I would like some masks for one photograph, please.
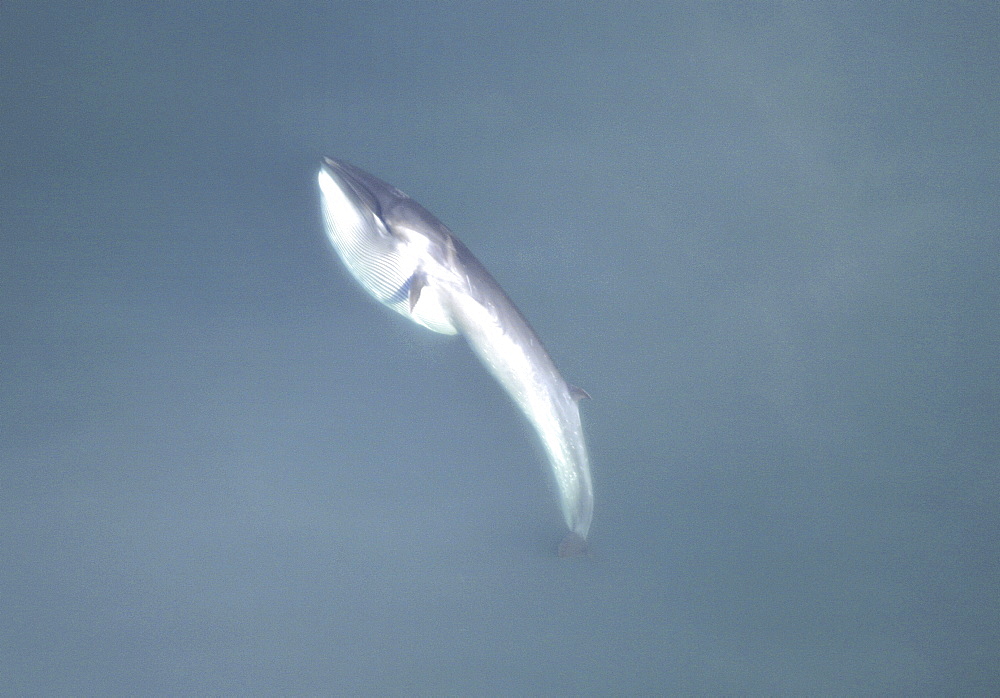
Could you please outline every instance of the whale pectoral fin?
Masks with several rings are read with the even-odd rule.
[[[426,276],[422,273],[419,272],[414,274],[410,281],[408,295],[408,299],[409,309],[412,314],[414,308],[418,302],[421,290],[427,285],[427,281]]]
[[[435,279],[423,271],[418,269],[408,279],[393,308],[413,321],[433,331],[445,334],[456,334],[458,330],[451,315],[451,310],[447,303],[447,293],[442,291],[439,285],[435,283]]]
[[[587,553],[587,544],[585,539],[575,532],[570,532],[563,538],[558,547],[558,555],[560,558],[573,557]]]
[[[591,399],[591,397],[586,391],[579,387],[574,385],[569,385],[569,389],[571,397],[575,400],[579,401],[583,399]]]

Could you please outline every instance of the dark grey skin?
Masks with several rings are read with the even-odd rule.
[[[588,454],[579,415],[578,401],[587,394],[564,381],[534,330],[488,271],[442,222],[400,190],[348,163],[326,158],[318,174],[325,228],[333,248],[357,281],[376,299],[415,322],[439,333],[463,335],[476,355],[516,403],[537,432],[550,463],[559,490],[562,513],[570,533],[559,547],[560,556],[582,553],[592,520],[593,496]]]

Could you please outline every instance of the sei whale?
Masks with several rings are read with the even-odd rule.
[[[325,158],[318,174],[322,213],[327,236],[339,258],[362,287],[379,301],[418,324],[439,333],[464,335],[470,347],[518,406],[538,434],[557,483],[562,513],[569,533],[559,547],[560,556],[583,552],[593,513],[593,491],[587,450],[577,402],[588,394],[565,381],[532,328],[493,277],[449,229],[413,199],[391,185],[346,162]]]

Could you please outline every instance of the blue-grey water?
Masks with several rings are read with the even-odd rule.
[[[390,3],[13,2],[0,4],[0,690],[5,695],[356,694],[838,694],[965,695],[1000,691],[1000,128],[1000,11],[994,3]],[[583,405],[597,498],[589,557],[561,561],[554,552],[564,529],[544,459],[523,419],[459,339],[432,334],[371,301],[338,264],[322,235],[315,176],[323,154],[349,160],[407,191],[449,225],[500,281],[538,331],[566,377],[594,396]]]

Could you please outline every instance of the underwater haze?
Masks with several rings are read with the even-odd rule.
[[[205,2],[11,2],[0,6],[0,695],[312,694],[317,695],[986,694],[1000,687],[1000,128],[1000,5],[979,3]],[[565,532],[555,485],[529,425],[460,339],[430,333],[371,300],[340,265],[324,237],[316,177],[323,155],[349,161],[407,192],[449,226],[495,276],[540,335],[564,377],[593,396],[580,404],[593,470],[595,505],[588,555],[560,560],[555,549]]]

